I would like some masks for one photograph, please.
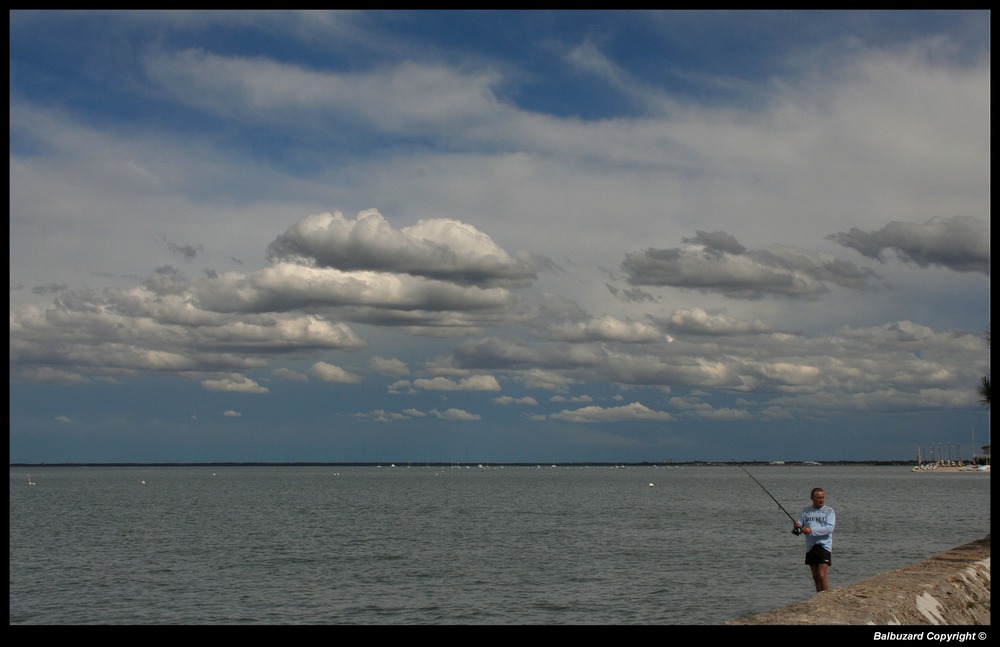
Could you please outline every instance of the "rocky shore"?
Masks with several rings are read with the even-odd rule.
[[[766,613],[744,617],[730,621],[728,625],[990,625],[990,534],[982,539],[960,546],[904,568],[878,575],[860,582],[817,594],[809,600]]]

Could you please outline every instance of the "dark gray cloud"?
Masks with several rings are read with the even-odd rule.
[[[698,230],[696,230],[696,236],[691,238],[684,238],[682,242],[693,244],[702,245],[707,249],[732,254],[743,254],[747,249],[742,245],[732,236],[721,231],[710,233]]]
[[[180,256],[186,260],[193,260],[204,248],[200,245],[189,245],[191,244],[180,245],[173,243],[168,243],[168,247],[172,253]]]
[[[649,248],[627,254],[622,266],[627,282],[634,286],[666,286],[717,293],[731,298],[757,299],[769,294],[799,298],[814,298],[829,291],[828,283],[855,289],[866,288],[877,275],[870,270],[827,254],[804,252],[785,246],[774,246],[767,250],[748,250],[732,236],[720,231],[712,233],[698,231],[696,237],[683,239],[687,247],[664,249]]]
[[[154,238],[159,242],[164,244],[172,255],[180,257],[187,261],[194,260],[198,255],[204,251],[203,245],[197,244],[181,244],[168,240],[165,235],[159,234]]]
[[[31,292],[38,295],[55,294],[69,289],[69,286],[65,284],[49,284],[42,286],[36,286],[31,288]]]
[[[152,292],[160,296],[169,295],[178,295],[183,293],[189,288],[189,282],[180,270],[168,265],[159,267],[155,269],[153,275],[144,281],[143,285]]]
[[[611,284],[606,284],[607,289],[615,298],[627,303],[636,303],[655,302],[657,297],[640,288],[621,289]]]
[[[935,217],[925,223],[892,222],[877,231],[865,231],[852,227],[849,232],[830,235],[826,238],[846,247],[853,249],[865,256],[884,262],[887,251],[893,251],[901,261],[924,267],[935,265],[961,272],[978,272],[990,275],[990,227],[988,221],[966,216],[955,216],[951,218]]]

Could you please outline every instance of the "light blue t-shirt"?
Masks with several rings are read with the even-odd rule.
[[[832,553],[832,536],[835,524],[835,511],[829,506],[825,505],[818,509],[808,506],[800,513],[799,521],[802,526],[811,528],[811,533],[805,534],[806,540],[806,552],[810,551],[817,543]]]

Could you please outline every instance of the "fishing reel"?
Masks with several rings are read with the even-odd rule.
[[[792,529],[791,533],[794,535],[799,535],[803,534],[801,528],[796,527]]]

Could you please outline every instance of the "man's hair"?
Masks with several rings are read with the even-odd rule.
[[[812,489],[810,494],[810,498],[814,496],[815,496],[816,493],[820,492],[824,492],[823,488],[817,487]]]

